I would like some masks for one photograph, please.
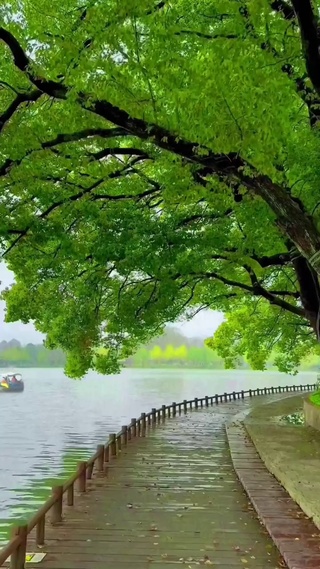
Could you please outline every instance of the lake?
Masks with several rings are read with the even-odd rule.
[[[32,369],[20,370],[25,381],[25,391],[20,394],[0,393],[0,539],[6,535],[9,521],[15,518],[25,517],[36,510],[49,494],[52,485],[75,469],[76,463],[91,455],[97,444],[105,442],[109,433],[119,431],[120,427],[141,414],[161,405],[207,395],[280,385],[314,383],[316,379],[316,373],[302,373],[294,377],[274,372],[263,372],[241,371],[161,369],[143,370],[126,368],[120,375],[106,377],[91,373],[81,381],[69,380],[60,369]]]

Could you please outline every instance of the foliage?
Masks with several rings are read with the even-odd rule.
[[[320,249],[319,206],[320,37],[317,32],[319,0],[314,1],[314,15],[309,1],[291,0],[215,0],[175,0],[129,0],[80,3],[76,0],[13,0],[0,6],[0,16],[4,23],[0,30],[1,79],[0,84],[0,183],[1,243],[9,267],[15,272],[16,284],[4,294],[7,305],[7,321],[34,321],[37,329],[47,335],[46,346],[67,352],[67,374],[80,378],[90,366],[104,373],[117,370],[117,364],[162,331],[166,323],[207,306],[226,313],[227,319],[209,345],[225,358],[228,367],[244,355],[253,367],[263,369],[270,353],[276,351],[279,370],[294,370],[301,358],[316,349],[319,321],[319,267],[313,255]],[[97,355],[96,346],[106,349]]]
[[[282,419],[284,422],[290,425],[304,425],[305,422],[303,410],[295,413],[284,416]]]
[[[320,406],[320,391],[315,393],[310,396],[310,401],[316,405]]]

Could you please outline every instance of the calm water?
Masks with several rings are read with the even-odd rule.
[[[220,393],[267,386],[308,383],[315,382],[315,373],[302,373],[295,377],[272,372],[188,370],[123,370],[122,375],[103,377],[92,373],[80,382],[67,379],[61,370],[22,369],[26,387],[22,394],[0,394],[0,537],[5,535],[10,519],[24,517],[34,511],[49,494],[52,483],[67,476],[68,472],[73,471],[77,462],[91,454],[97,444],[105,441],[109,433],[118,431],[121,426],[140,414],[165,403]]]

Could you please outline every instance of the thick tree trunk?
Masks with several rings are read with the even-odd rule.
[[[299,285],[301,302],[306,314],[306,317],[309,321],[311,326],[318,338],[319,338],[319,321],[320,299],[320,289],[317,275],[304,257],[300,256],[293,259],[293,265]]]
[[[244,181],[246,186],[263,199],[270,207],[275,214],[277,224],[282,233],[290,239],[295,245],[299,251],[308,261],[319,276],[320,274],[320,234],[315,225],[311,216],[306,212],[302,208],[298,201],[291,197],[283,187],[273,183],[268,177],[262,176],[251,179],[246,177]]]

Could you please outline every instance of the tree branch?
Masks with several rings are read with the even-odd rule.
[[[304,309],[293,305],[275,296],[270,292],[265,289],[257,283],[252,286],[246,284],[231,280],[222,276],[217,273],[213,272],[209,272],[202,275],[203,277],[208,278],[212,278],[220,281],[224,284],[228,286],[240,288],[251,294],[255,296],[260,296],[266,299],[270,304],[275,305],[285,310],[301,317],[306,318],[306,315]]]
[[[311,0],[292,0],[293,7],[298,19],[301,34],[302,46],[304,53],[307,71],[311,81],[318,94],[320,94],[320,54],[319,49],[320,45],[318,31],[318,19],[313,10]]]
[[[279,266],[277,265],[283,266],[291,262],[292,260],[292,253],[288,252],[277,254],[271,256],[267,256],[259,257],[254,254],[249,255],[255,260],[264,268],[272,266]]]
[[[207,34],[200,32],[192,30],[178,30],[180,31],[174,33],[174,35],[178,36],[183,35],[191,35],[196,36],[200,38],[211,40],[218,39],[237,39],[240,37],[236,34],[229,34],[225,35],[221,34]]]
[[[195,221],[205,221],[203,220],[215,221],[219,219],[222,219],[229,216],[233,214],[233,209],[229,207],[226,211],[220,214],[204,214],[206,213],[198,214],[194,214],[184,219],[177,224],[177,227],[181,227],[189,224]]]
[[[7,175],[12,167],[20,165],[22,161],[33,153],[43,150],[53,148],[62,144],[81,140],[82,139],[88,140],[93,137],[110,138],[116,138],[128,135],[122,128],[111,128],[107,129],[95,128],[90,129],[86,129],[72,133],[58,134],[55,138],[40,143],[40,148],[29,149],[22,158],[15,160],[8,158],[5,161],[0,167],[0,176],[3,176]]]
[[[35,216],[35,220],[45,219],[54,211],[58,208],[67,204],[75,202],[81,199],[91,193],[107,180],[104,178],[100,178],[88,187],[86,188],[81,188],[81,191],[66,198],[52,203],[47,209],[37,216]],[[161,188],[155,183],[155,187],[136,194],[92,194],[92,201],[105,200],[112,202],[132,199],[138,202],[145,198],[156,194],[160,192]],[[23,229],[8,229],[8,234],[17,235],[17,237],[4,253],[2,256],[5,257],[20,240],[27,235],[33,225],[31,224]],[[113,179],[130,174],[135,173],[128,164],[123,168],[118,170],[108,175],[108,179]],[[54,181],[61,181],[58,179]]]
[[[23,94],[18,94],[5,111],[0,116],[0,134],[3,129],[7,123],[22,104],[28,102],[34,102],[38,100],[42,96],[42,92],[38,90],[34,90],[30,92]]]

